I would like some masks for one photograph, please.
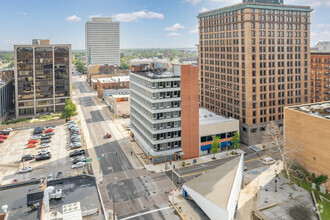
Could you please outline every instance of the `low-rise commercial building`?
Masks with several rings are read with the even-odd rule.
[[[109,90],[103,90],[103,99],[105,103],[114,117],[128,117],[130,114],[130,90],[128,89],[123,89],[115,90],[111,89]]]
[[[318,175],[322,174],[330,176],[329,162],[330,156],[330,103],[329,101],[323,102],[305,105],[301,105],[284,108],[285,141],[285,146],[288,151],[295,150],[288,155],[293,159],[310,171]],[[328,184],[328,190],[330,190],[330,184]]]
[[[124,89],[129,88],[129,76],[114,76],[116,77],[102,78],[97,79],[97,90],[98,98],[103,98],[103,90],[106,89]]]
[[[204,108],[199,108],[199,126],[200,148],[200,155],[211,154],[211,145],[213,141],[214,134],[220,138],[220,150],[225,150],[232,145],[231,139],[236,131],[239,133],[239,120],[218,115]]]
[[[89,83],[91,80],[93,75],[103,75],[99,77],[96,78],[103,78],[110,77],[109,75],[115,74],[119,74],[119,66],[113,65],[107,65],[109,64],[101,65],[96,64],[94,65],[89,65],[87,69],[87,79]]]
[[[315,102],[330,101],[330,52],[312,52],[311,55],[311,102]]]

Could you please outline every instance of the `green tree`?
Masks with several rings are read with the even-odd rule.
[[[80,72],[82,74],[83,74],[87,72],[87,69],[84,65],[80,60],[75,60],[75,62],[74,63],[79,73]]]
[[[64,109],[61,116],[62,119],[66,119],[77,114],[76,112],[77,110],[77,106],[71,101],[73,100],[68,99],[65,104]]]
[[[211,145],[211,150],[214,155],[213,158],[215,158],[215,154],[219,151],[219,148],[218,148],[220,144],[219,140],[221,139],[217,136],[216,135],[212,136],[213,140],[213,141]]]
[[[14,61],[15,60],[11,61],[9,65],[8,64],[7,68],[13,68],[15,64]]]
[[[240,136],[236,130],[234,133],[233,139],[232,137],[231,141],[233,144],[235,151],[235,153],[237,153],[237,149],[241,148],[240,147]]]
[[[129,64],[125,63],[126,62],[121,62],[119,69],[121,70],[125,70],[129,69]]]

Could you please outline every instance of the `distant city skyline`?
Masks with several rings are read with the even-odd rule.
[[[81,49],[85,49],[85,41],[84,24],[94,16],[112,17],[114,21],[121,21],[121,49],[150,48],[193,48],[198,42],[197,25],[198,21],[196,17],[200,12],[219,8],[242,2],[241,0],[170,0],[164,1],[146,0],[142,1],[132,0],[123,0],[119,2],[114,0],[106,1],[102,0],[90,1],[85,0],[81,1],[75,0],[70,1],[58,0],[49,0],[46,5],[42,0],[29,1],[19,0],[14,1],[6,0],[2,0],[2,8],[6,9],[0,14],[2,34],[0,36],[0,50],[13,50],[13,45],[18,44],[31,44],[31,39],[36,38],[45,38],[50,39],[52,43],[72,44],[73,50]],[[284,0],[284,4],[303,5],[310,6],[315,10],[312,14],[311,37],[311,46],[313,46],[318,42],[330,39],[330,15],[328,11],[330,8],[330,2],[326,0]]]

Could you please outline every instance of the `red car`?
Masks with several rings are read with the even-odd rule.
[[[111,138],[112,137],[111,133],[107,133],[106,136],[107,138]]]
[[[28,143],[27,148],[33,148],[37,146],[36,144],[29,144]]]
[[[55,130],[50,128],[48,129],[47,129],[43,132],[46,133],[53,132]]]
[[[36,139],[33,139],[29,140],[28,144],[34,144],[40,142]]]
[[[7,139],[8,137],[8,135],[0,135],[0,139]]]

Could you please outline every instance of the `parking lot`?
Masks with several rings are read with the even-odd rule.
[[[11,183],[14,180],[20,181],[29,180],[32,178],[39,178],[46,177],[48,173],[53,172],[56,177],[57,172],[62,172],[64,177],[76,175],[82,172],[82,169],[71,169],[71,159],[68,157],[69,153],[73,151],[69,147],[69,139],[70,137],[67,125],[63,124],[55,127],[54,135],[51,136],[51,146],[48,148],[51,152],[51,159],[39,161],[32,160],[21,162],[22,156],[28,154],[37,155],[40,149],[39,146],[32,148],[27,148],[28,142],[33,135],[33,129],[16,130],[11,132],[8,138],[5,142],[0,144],[0,158],[2,159],[0,162],[0,184],[2,185]],[[18,174],[18,171],[24,167],[32,167],[33,171],[23,174]]]

